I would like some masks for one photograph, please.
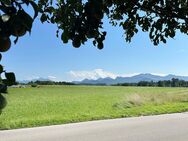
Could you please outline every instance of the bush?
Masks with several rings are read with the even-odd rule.
[[[39,85],[35,84],[31,84],[31,87],[37,87]]]

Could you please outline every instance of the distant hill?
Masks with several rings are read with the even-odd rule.
[[[27,80],[21,80],[17,82],[22,83],[24,83],[25,84],[32,81],[34,82],[37,81],[51,81],[51,80],[47,78],[43,78],[41,77],[37,79]]]
[[[172,78],[176,78],[182,80],[188,81],[188,76],[179,76],[170,74],[165,76],[154,75],[149,73],[145,73],[147,74],[140,74],[130,77],[118,77],[114,79],[109,77],[105,78],[100,78],[96,80],[85,79],[81,81],[73,81],[73,83],[78,84],[103,84],[110,85],[120,83],[137,83],[141,81],[152,81],[156,82],[162,80],[171,80]]]

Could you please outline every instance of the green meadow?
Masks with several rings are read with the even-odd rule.
[[[0,116],[0,129],[9,129],[50,125],[62,124],[76,122],[104,119],[120,118],[127,117],[140,116],[162,114],[168,113],[183,112],[188,111],[188,88],[170,88],[148,87],[128,87],[106,86],[41,86],[37,88],[10,88],[9,92],[6,96],[8,104]]]

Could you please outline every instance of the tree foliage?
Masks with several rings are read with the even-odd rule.
[[[60,36],[64,44],[71,40],[74,47],[80,47],[80,45],[85,43],[89,39],[93,39],[93,44],[97,46],[101,50],[103,47],[103,42],[107,33],[106,31],[103,31],[103,19],[105,15],[108,18],[110,23],[114,26],[120,26],[124,31],[125,35],[125,39],[128,43],[139,30],[149,33],[149,37],[154,44],[154,45],[158,45],[161,41],[165,43],[167,38],[174,38],[176,34],[177,30],[183,33],[187,34],[188,30],[188,0],[178,0],[174,1],[170,0],[83,0],[36,0],[38,1],[30,0],[0,0],[0,12],[1,16],[0,21],[0,34],[2,38],[6,38],[12,35],[18,38],[24,35],[27,31],[31,32],[32,25],[34,20],[38,15],[40,13],[41,22],[48,22],[57,25],[57,36],[62,35]],[[23,9],[27,6],[32,7],[34,11],[34,15],[32,15]]]
[[[14,36],[15,38],[14,42],[16,43],[18,40],[18,38],[25,35],[27,31],[30,32],[31,32],[32,26],[34,20],[38,14],[38,8],[37,4],[33,1],[25,0],[0,0],[0,52],[5,52],[9,50],[11,46],[11,43],[10,36]],[[0,82],[0,112],[1,114],[1,110],[5,107],[6,103],[6,100],[2,94],[8,93],[7,92],[7,86],[11,86],[11,85],[15,84],[16,80],[14,73],[11,72],[7,73],[2,65],[0,65],[0,75],[1,73]],[[24,6],[22,5],[31,5],[31,6],[34,10],[34,15],[32,18],[23,8]],[[5,79],[2,79],[2,76],[4,73]],[[2,56],[0,53],[0,61],[2,57]]]
[[[43,0],[39,0],[39,6],[42,14],[41,21],[44,22],[46,21],[57,25],[58,29],[62,31],[61,38],[65,44],[71,39],[73,46],[78,47],[83,43],[85,43],[88,39],[93,38],[93,44],[98,46],[99,49],[103,48],[103,41],[105,40],[106,32],[102,31],[103,25],[102,19],[107,16],[110,22],[114,26],[120,26],[124,30],[125,36],[125,41],[130,42],[133,36],[140,30],[144,31],[149,33],[149,37],[154,44],[154,45],[158,45],[160,41],[166,43],[166,38],[174,38],[177,31],[178,30],[183,33],[187,34],[188,30],[188,0],[174,0],[176,1],[168,0],[90,0],[86,1],[78,0],[63,0],[57,1]]]
[[[114,85],[117,86],[134,86],[149,87],[188,87],[188,81],[176,79],[177,78],[174,78],[170,80],[161,80],[156,82],[152,81],[141,81],[137,83],[121,83]]]
[[[15,38],[14,42],[16,43],[20,37],[24,36],[27,32],[31,33],[32,26],[35,19],[39,13],[41,22],[46,22],[58,25],[57,26],[57,37],[60,37],[64,44],[71,41],[73,46],[77,48],[84,44],[88,39],[92,39],[93,45],[101,49],[104,47],[103,42],[105,39],[107,32],[103,30],[103,20],[105,15],[113,26],[120,26],[124,32],[125,37],[125,41],[130,42],[134,36],[139,31],[148,32],[150,38],[154,45],[157,45],[161,42],[166,43],[167,38],[174,38],[177,31],[188,35],[188,0],[118,0],[51,0],[0,0],[0,52],[7,52],[11,46],[10,36],[14,36]],[[34,12],[33,16],[30,11],[25,10],[28,5]],[[6,83],[2,81],[2,86]],[[2,104],[1,100],[0,106]]]
[[[61,81],[57,82],[48,80],[44,81],[36,80],[38,81],[31,81],[27,83],[27,85],[31,85],[35,84],[40,85],[76,85],[74,83],[70,82]]]

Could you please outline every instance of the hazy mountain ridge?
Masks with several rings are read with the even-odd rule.
[[[47,78],[43,78],[41,77],[37,79],[25,80],[18,80],[19,83],[27,83],[33,81],[31,82],[40,81],[53,81]]]
[[[170,74],[165,76],[154,75],[149,73],[144,73],[146,74],[140,74],[129,77],[118,77],[114,79],[109,77],[105,78],[100,78],[96,80],[85,79],[81,81],[73,81],[73,83],[80,84],[105,84],[110,85],[120,83],[137,83],[141,81],[152,81],[156,82],[162,80],[171,80],[172,78],[176,78],[182,80],[188,81],[188,76],[182,76],[174,75]]]

